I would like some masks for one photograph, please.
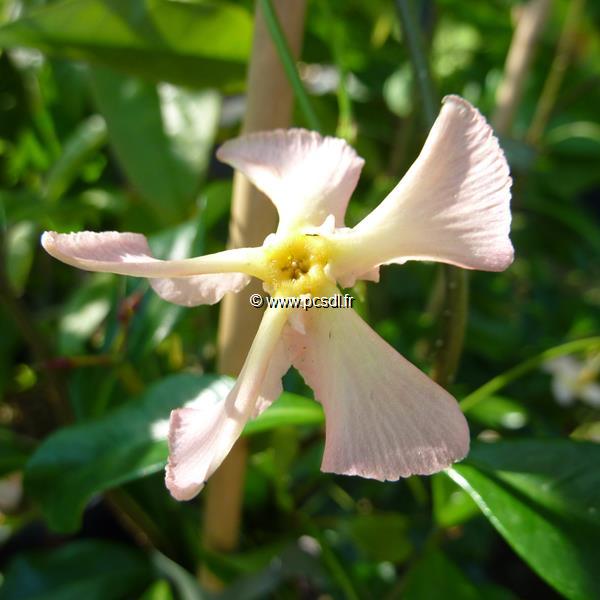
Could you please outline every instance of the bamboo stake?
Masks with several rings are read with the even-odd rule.
[[[247,90],[247,104],[242,133],[246,133],[289,126],[292,119],[293,95],[283,68],[266,26],[259,2],[257,2],[254,42],[249,68]],[[245,440],[241,439],[208,483],[205,493],[203,536],[204,547],[209,551],[227,552],[236,548],[239,540],[244,481],[247,452]],[[262,311],[250,306],[248,299],[250,294],[263,292],[259,282],[253,281],[245,291],[236,295],[227,295],[222,302],[218,338],[218,372],[234,376],[238,375],[262,317]],[[270,201],[253,187],[245,177],[235,172],[229,234],[229,248],[261,245],[267,235],[276,229],[276,213]],[[274,6],[293,55],[299,57],[303,34],[306,0],[274,0]],[[200,578],[204,586],[213,590],[221,588],[223,584],[204,566]]]

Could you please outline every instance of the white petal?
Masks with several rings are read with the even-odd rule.
[[[558,404],[565,407],[574,404],[575,400],[575,380],[571,378],[560,376],[556,376],[553,380],[551,385],[553,394]]]
[[[204,407],[182,408],[171,412],[169,440],[170,453],[166,473],[166,484],[172,495],[179,500],[189,500],[201,490],[207,480],[223,461],[240,435],[246,422],[255,414],[261,395],[269,396],[281,389],[274,379],[282,377],[280,356],[276,356],[275,351],[283,349],[278,343],[289,312],[284,309],[267,309],[236,384],[224,402],[208,405]],[[277,363],[277,368],[270,368],[273,363]]]
[[[280,220],[279,231],[306,226],[320,226],[330,214],[334,215],[337,227],[342,226],[348,201],[356,185],[364,162],[344,140],[321,136],[317,133],[299,129],[289,129],[251,134],[227,142],[217,151],[217,157],[242,172],[259,189],[273,201],[278,211]]]
[[[65,263],[85,270],[106,272],[151,278],[151,284],[158,294],[168,301],[188,306],[217,302],[225,293],[239,291],[249,282],[246,273],[252,274],[261,249],[236,249],[202,257],[180,260],[162,261],[153,257],[146,238],[142,234],[110,232],[83,232],[68,234],[45,232],[42,237],[42,245],[48,253]]]
[[[580,390],[579,394],[582,400],[589,405],[595,408],[600,408],[600,384],[593,382],[591,382],[584,385]]]
[[[415,474],[430,474],[445,468],[466,455],[469,447],[469,433],[467,423],[454,398],[404,358],[382,339],[353,310],[312,310],[305,318],[307,335],[303,336],[287,330],[290,353],[297,353],[293,363],[300,371],[324,407],[326,418],[326,444],[322,467],[323,471],[386,480],[395,480]]]
[[[499,271],[504,269],[513,261],[513,249],[509,238],[510,224],[510,178],[508,165],[491,128],[477,110],[466,101],[456,96],[447,96],[420,155],[401,181],[382,203],[351,231],[343,234],[341,240],[345,256],[338,266],[338,277],[351,279],[378,265],[415,259],[445,262],[466,268]]]

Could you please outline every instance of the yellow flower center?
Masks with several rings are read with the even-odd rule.
[[[265,284],[265,288],[272,296],[299,296],[304,294],[323,295],[329,292],[335,283],[324,271],[330,259],[331,253],[331,242],[320,235],[312,234],[294,234],[275,245],[265,247],[265,251],[262,278]]]

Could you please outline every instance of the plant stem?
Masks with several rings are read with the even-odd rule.
[[[498,88],[496,96],[496,108],[492,118],[492,122],[496,131],[502,135],[510,134],[515,114],[523,93],[529,67],[533,57],[537,42],[545,24],[550,11],[551,0],[529,0],[521,9],[516,29],[511,42],[506,61],[503,78]]]
[[[432,378],[445,388],[452,382],[458,366],[463,346],[468,309],[468,281],[464,270],[447,265],[441,265],[444,287],[444,298],[441,312],[439,334],[435,342],[436,349],[432,371]],[[406,40],[423,107],[423,114],[428,127],[432,126],[437,116],[439,102],[430,73],[422,39],[421,29],[415,17],[409,0],[396,0],[396,6],[400,19],[405,40]]]
[[[420,98],[423,103],[423,113],[428,129],[432,126],[436,118],[439,104],[438,97],[432,81],[424,47],[421,28],[413,12],[412,5],[409,0],[396,0],[396,6],[400,18],[403,34],[409,49],[410,57],[418,86]]]
[[[294,57],[275,11],[271,0],[258,0],[271,38],[276,48],[283,67],[296,99],[310,128],[317,131],[321,130],[319,119],[314,111],[297,71]]]
[[[571,0],[569,8],[550,70],[538,102],[533,119],[526,136],[527,142],[533,145],[537,145],[549,120],[565,73],[570,60],[576,37],[577,28],[585,5],[585,0]]]
[[[547,349],[539,354],[528,359],[518,365],[495,377],[479,388],[464,398],[460,403],[462,409],[465,413],[486,398],[498,391],[510,383],[546,362],[555,358],[593,348],[600,348],[600,336],[580,339]]]
[[[247,106],[242,129],[242,133],[289,126],[292,118],[293,94],[272,39],[262,10],[263,0],[256,0],[256,21],[252,55],[249,67],[247,90]],[[245,438],[241,438],[227,458],[210,480],[204,493],[203,537],[205,548],[210,552],[229,552],[238,545],[243,495],[244,476],[247,453]],[[221,373],[237,376],[240,371],[262,317],[262,312],[250,306],[248,300],[250,294],[261,291],[259,282],[252,282],[243,293],[226,295],[221,305],[218,340],[218,368]],[[229,236],[229,247],[260,246],[267,235],[276,228],[276,213],[270,201],[237,171],[234,180]],[[293,56],[299,56],[304,27],[305,0],[275,0],[275,7],[281,18],[281,24]],[[216,590],[223,585],[204,565],[199,577],[206,588]]]

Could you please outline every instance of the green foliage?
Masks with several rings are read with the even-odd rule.
[[[175,503],[163,486],[168,414],[188,402],[222,402],[233,380],[216,375],[217,306],[186,308],[162,301],[143,280],[78,271],[52,260],[38,245],[41,231],[113,230],[145,233],[156,258],[183,258],[223,250],[227,242],[232,173],[213,159],[216,146],[239,133],[253,28],[252,3],[244,1],[165,0],[0,0],[0,547],[0,598],[198,600],[209,596],[196,580],[198,565],[208,565],[225,582],[224,599],[321,597],[344,598],[554,598],[557,594],[578,600],[600,597],[600,412],[581,398],[581,387],[598,380],[600,348],[600,216],[598,212],[600,141],[598,125],[600,45],[596,31],[600,12],[591,2],[574,28],[573,43],[547,123],[534,145],[529,135],[571,2],[556,2],[536,51],[511,131],[500,139],[512,169],[514,264],[505,273],[471,273],[466,345],[452,389],[469,420],[473,441],[469,458],[442,474],[384,483],[320,473],[325,415],[300,377],[293,370],[284,378],[285,393],[244,430],[250,452],[244,490],[243,529],[238,553],[203,551],[201,509],[205,496],[188,503]],[[292,59],[286,62],[296,95],[294,126],[318,122],[324,132],[345,136],[367,161],[346,218],[349,227],[360,221],[390,191],[418,153],[424,138],[424,108],[394,1],[312,0],[308,6],[299,79]],[[413,3],[436,93],[461,93],[490,119],[513,33],[514,3],[468,3],[442,0]],[[436,267],[416,262],[381,270],[381,284],[355,287],[360,313],[385,339],[425,371],[432,366],[441,311]],[[548,372],[548,362],[567,355],[582,364],[571,405],[558,404],[554,391],[565,382]]]
[[[3,600],[23,600],[27,599],[46,600],[54,599],[75,600],[86,598],[93,600],[115,600],[133,595],[144,589],[144,585],[149,582],[151,575],[150,565],[140,553],[124,546],[100,540],[80,540],[46,554],[34,553],[18,557],[9,565],[0,593]]]
[[[163,84],[157,87],[151,84],[115,73],[107,69],[96,68],[91,70],[91,79],[95,101],[105,118],[111,144],[128,178],[162,223],[177,222],[194,208],[194,201],[208,165],[208,161],[218,123],[220,98],[214,91],[192,92]],[[144,130],[143,138],[136,134]]]
[[[153,81],[167,81],[192,87],[217,87],[228,90],[239,88],[245,74],[245,62],[249,54],[252,28],[251,18],[245,10],[226,2],[184,2],[165,0],[135,0],[125,3],[118,0],[65,0],[40,9],[13,23],[6,24],[0,31],[0,46],[7,48],[22,47],[33,47],[52,54],[113,67]],[[235,31],[235,36],[223,35],[227,31]]]
[[[600,462],[600,447],[596,444],[558,440],[522,440],[489,444],[478,444],[472,448],[467,461],[450,469],[450,477],[466,490],[498,530],[521,556],[545,579],[569,598],[580,599],[594,598],[600,594],[600,582],[594,569],[600,560],[600,472],[597,467]]]
[[[151,387],[138,399],[99,420],[62,429],[46,439],[30,459],[25,470],[25,484],[28,491],[40,504],[51,527],[61,531],[77,530],[80,516],[87,502],[94,494],[162,469],[166,463],[167,451],[166,439],[169,412],[193,400],[204,402],[215,402],[223,399],[230,387],[226,381],[215,376],[182,375],[172,376]]]

